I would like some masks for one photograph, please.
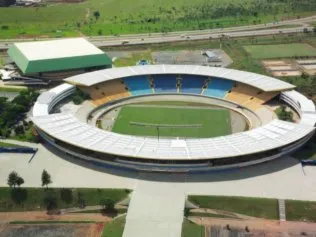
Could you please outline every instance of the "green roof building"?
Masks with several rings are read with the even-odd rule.
[[[90,71],[93,69],[108,68],[112,66],[112,61],[104,52],[83,38],[72,38],[70,39],[65,39],[45,41],[15,43],[8,49],[8,54],[20,70],[25,75],[31,75],[52,72],[56,72],[86,70]]]

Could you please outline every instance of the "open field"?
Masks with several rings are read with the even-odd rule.
[[[82,33],[89,35],[109,35],[130,33],[165,32],[184,30],[192,30],[254,24],[278,21],[284,19],[301,17],[313,14],[316,10],[316,3],[312,0],[307,0],[298,2],[294,0],[288,0],[285,2],[281,0],[275,0],[272,2],[265,0],[259,2],[255,0],[244,0],[241,5],[239,0],[225,0],[221,1],[213,0],[206,1],[202,0],[191,1],[185,0],[177,0],[173,1],[163,0],[158,2],[153,0],[143,1],[139,0],[135,1],[121,0],[119,4],[115,1],[89,0],[83,2],[70,4],[58,3],[59,4],[43,3],[38,7],[32,7],[26,8],[20,7],[0,8],[1,24],[0,38],[29,37],[39,36],[40,37],[69,37],[78,36]],[[99,17],[94,16],[95,11],[100,13]]]
[[[288,44],[266,45],[252,45],[244,46],[245,50],[254,58],[257,59],[278,58],[284,58],[302,56],[316,56],[316,49],[313,47],[307,44],[295,43],[291,43],[293,44]]]
[[[151,124],[170,125],[200,125],[197,127],[191,127],[186,128],[182,127],[178,128],[159,127],[159,136],[172,137],[212,137],[230,134],[231,130],[230,125],[230,118],[229,111],[224,109],[185,108],[181,107],[154,106],[124,106],[121,110],[113,127],[113,132],[133,135],[148,136],[158,136],[158,132],[155,126],[148,127],[144,126],[131,124],[130,122]]]
[[[234,212],[240,214],[256,217],[271,219],[278,219],[278,205],[276,199],[257,198],[241,197],[217,196],[189,196],[189,200],[197,205],[201,208],[206,208],[227,211]]]
[[[186,219],[183,220],[182,228],[182,232],[181,237],[204,237],[205,235],[205,227],[203,226],[198,225],[193,222],[190,221]]]
[[[122,237],[125,225],[126,217],[127,216],[122,216],[115,219],[111,222],[108,223],[104,228],[102,233],[102,237]]]
[[[287,220],[298,221],[307,221],[316,222],[316,202],[299,201],[295,200],[287,200],[286,203],[286,214]]]
[[[10,143],[8,143],[0,141],[0,147],[20,147],[20,146]]]
[[[46,209],[47,202],[53,200],[56,205],[56,208],[63,208],[78,207],[79,203],[83,203],[88,206],[95,205],[100,205],[100,200],[107,198],[113,200],[115,203],[123,199],[127,196],[128,192],[127,190],[117,189],[91,189],[85,188],[75,189],[65,189],[55,188],[46,190],[45,188],[27,188],[17,189],[13,190],[9,188],[0,188],[0,192],[1,196],[0,201],[0,211],[21,211],[42,210]],[[39,181],[40,183],[40,176]]]

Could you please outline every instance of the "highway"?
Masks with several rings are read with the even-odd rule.
[[[158,33],[136,34],[131,35],[109,36],[99,36],[85,37],[92,43],[99,47],[129,45],[150,44],[157,43],[161,43],[183,41],[201,40],[225,37],[233,38],[238,37],[256,36],[295,33],[302,33],[305,27],[310,31],[314,30],[308,23],[316,21],[316,15],[314,15],[309,17],[278,22],[264,24],[244,26],[226,28],[190,31],[183,31],[163,33]],[[46,40],[49,38],[30,38],[28,39],[12,39],[0,40],[0,50],[5,50],[14,42],[31,41]],[[286,25],[298,25],[297,27],[285,28],[274,28],[282,26],[286,27]]]

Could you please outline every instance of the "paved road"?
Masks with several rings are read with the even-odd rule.
[[[154,237],[159,237],[163,236],[170,237],[181,237],[181,233],[185,201],[185,194],[183,189],[174,187],[173,183],[166,182],[139,180],[137,186],[132,195],[127,214],[125,228],[124,227],[123,237],[145,237],[149,236]],[[172,175],[165,175],[174,180],[178,177],[173,177]],[[180,178],[178,181],[185,181]]]
[[[223,34],[228,37],[233,37],[258,36],[262,35],[285,34],[289,33],[302,32],[305,27],[310,30],[314,29],[307,23],[316,21],[316,15],[304,18],[271,23],[255,25],[244,26],[207,30],[186,31],[172,32],[165,34],[161,33],[139,34],[115,36],[99,36],[87,37],[87,39],[98,47],[111,46],[117,46],[125,44],[128,45],[147,44],[158,43],[182,41],[203,40],[203,39],[218,38],[223,37]],[[14,39],[0,40],[0,50],[7,49],[11,43],[19,41],[28,41],[45,40],[45,38],[31,38],[27,39]],[[301,25],[293,28],[275,29],[271,29],[272,27],[283,26],[288,25]]]
[[[42,170],[45,169],[51,174],[53,182],[50,187],[75,187],[98,188],[126,188],[134,190],[138,185],[138,180],[154,180],[153,185],[158,182],[168,182],[172,183],[174,189],[181,190],[187,195],[193,194],[200,195],[213,195],[244,196],[274,198],[307,200],[316,201],[316,167],[307,166],[303,168],[297,160],[287,157],[263,164],[228,172],[217,172],[208,174],[194,175],[186,175],[184,183],[177,180],[182,177],[177,175],[171,179],[169,176],[158,174],[151,174],[148,177],[144,174],[99,168],[66,156],[55,151],[53,153],[41,144],[33,144],[9,140],[7,142],[39,148],[33,159],[31,154],[14,154],[0,153],[0,186],[7,186],[7,178],[9,173],[14,170],[25,179],[24,187],[41,187],[41,181],[40,179]]]

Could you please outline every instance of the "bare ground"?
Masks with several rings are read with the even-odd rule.
[[[287,221],[283,222],[278,221],[274,220],[258,219],[248,219],[244,220],[215,218],[205,217],[190,217],[189,219],[195,222],[195,223],[204,225],[206,228],[207,237],[210,236],[211,229],[215,227],[220,227],[223,229],[227,229],[227,224],[231,230],[236,230],[245,231],[247,225],[249,230],[252,234],[246,236],[269,236],[273,237],[282,236],[302,236],[303,232],[309,236],[316,236],[316,223],[298,222]]]

